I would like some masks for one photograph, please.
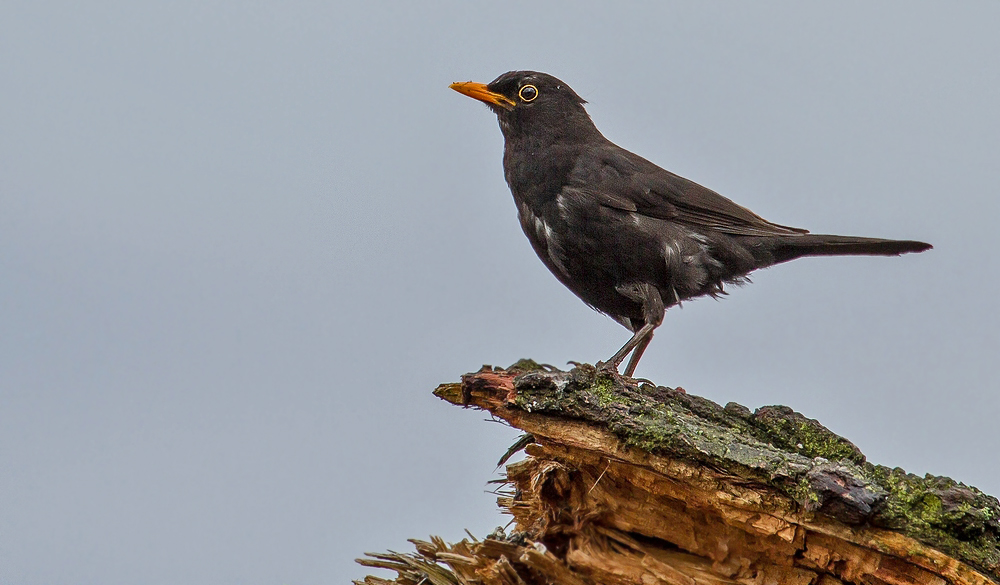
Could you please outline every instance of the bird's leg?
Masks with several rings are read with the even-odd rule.
[[[660,325],[664,316],[665,308],[659,290],[652,285],[645,283],[637,283],[632,285],[616,287],[618,292],[642,304],[644,325],[635,331],[631,339],[607,361],[605,365],[611,365],[615,372],[628,353],[633,352],[625,371],[625,376],[631,376],[635,369],[641,356],[651,340],[654,329]]]
[[[628,377],[631,377],[634,372],[641,357],[646,348],[651,341],[653,336],[653,330],[651,329],[647,335],[638,343],[633,351],[623,374]]]
[[[637,331],[634,334],[630,340],[610,358],[605,362],[598,364],[598,367],[606,366],[610,365],[613,369],[617,371],[618,367],[627,355],[639,346],[644,350],[649,341],[645,341],[652,333],[656,326],[650,323],[646,323]],[[638,361],[634,357],[629,364],[631,371],[625,375],[630,375]]]

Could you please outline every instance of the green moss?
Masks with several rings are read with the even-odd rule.
[[[615,390],[614,380],[606,375],[597,375],[589,390],[598,400],[601,405],[607,407],[615,403],[618,399]]]
[[[903,469],[868,464],[864,468],[864,474],[890,492],[885,505],[871,521],[874,525],[901,531],[980,568],[990,568],[995,572],[1000,565],[1000,525],[998,518],[1000,507],[996,499],[983,493],[977,489],[957,482],[949,478],[928,475],[923,477],[907,474]]]
[[[862,464],[865,460],[863,453],[851,442],[837,435],[815,420],[806,417],[785,406],[771,406],[758,409],[751,417],[754,426],[765,433],[764,439],[779,447],[797,452],[809,457],[821,457],[830,461],[846,460],[856,464]]]
[[[648,413],[636,415],[635,420],[640,424],[634,425],[623,425],[621,421],[615,421],[612,429],[622,436],[626,445],[650,452],[655,452],[662,450],[664,446],[673,444],[679,431],[677,427],[665,413],[657,413],[661,416]]]

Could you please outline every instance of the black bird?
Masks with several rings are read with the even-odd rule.
[[[603,365],[616,369],[631,351],[632,355],[623,374],[631,376],[655,329],[662,321],[666,308],[693,297],[722,295],[724,284],[742,284],[751,271],[805,256],[840,255],[898,255],[932,248],[924,242],[809,234],[807,230],[775,224],[705,187],[663,169],[645,159],[610,142],[598,131],[584,107],[585,101],[565,83],[548,74],[530,71],[511,71],[486,84],[469,82],[451,84],[452,89],[486,103],[497,116],[505,142],[503,162],[505,177],[517,206],[521,226],[536,253],[557,279],[591,307],[610,316],[634,333],[631,339]]]

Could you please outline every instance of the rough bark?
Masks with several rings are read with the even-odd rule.
[[[376,585],[470,584],[529,585],[548,583],[623,585],[704,585],[741,583],[747,585],[834,585],[845,583],[872,585],[983,585],[1000,583],[1000,503],[976,489],[943,477],[919,477],[868,462],[856,445],[787,407],[765,407],[753,412],[738,404],[719,405],[680,390],[643,384],[582,365],[566,373],[524,360],[507,369],[485,367],[456,384],[441,385],[434,394],[454,404],[483,409],[530,434],[523,444],[527,457],[506,467],[506,490],[497,503],[515,519],[515,531],[448,544],[438,539],[414,542],[417,553],[370,554],[361,564],[397,571],[394,581],[371,576],[357,583]]]

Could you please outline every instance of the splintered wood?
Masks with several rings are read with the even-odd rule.
[[[485,370],[482,376],[438,393],[449,400],[482,408],[535,436],[523,460],[506,466],[506,486],[497,503],[514,518],[515,528],[507,533],[499,530],[484,540],[467,540],[449,545],[441,540],[413,541],[417,553],[371,554],[360,563],[397,572],[393,580],[371,576],[355,583],[371,585],[539,585],[549,583],[572,585],[844,585],[988,585],[997,581],[952,557],[895,531],[846,524],[819,513],[805,511],[798,503],[761,482],[706,465],[650,453],[627,445],[605,429],[569,418],[529,412],[513,406],[512,375]]]

